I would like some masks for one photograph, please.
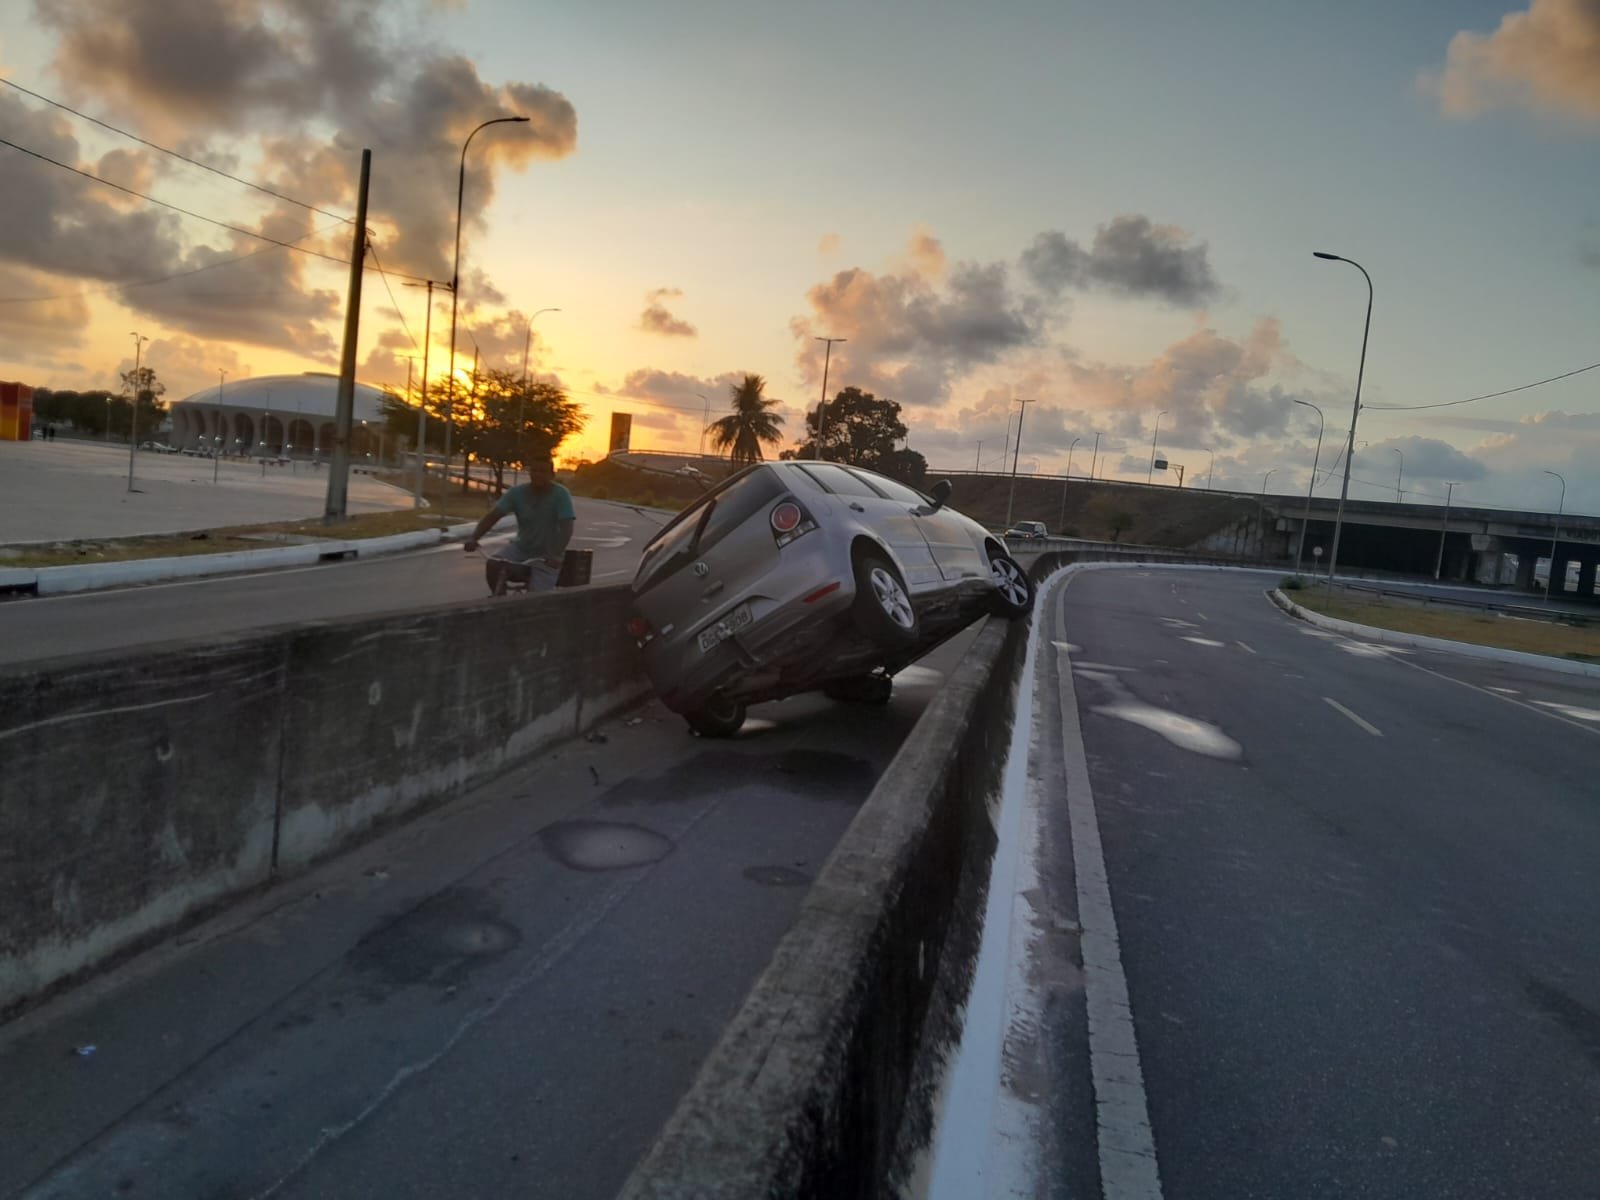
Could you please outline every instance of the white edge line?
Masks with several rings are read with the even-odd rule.
[[[1130,1004],[1073,683],[1070,654],[1058,647],[1058,680],[1067,799],[1078,904],[1088,1023],[1089,1056],[1096,1106],[1096,1125],[1103,1200],[1159,1200],[1163,1194]]]
[[[1380,730],[1344,705],[1330,697],[1323,697],[1325,702],[1369,734],[1378,737],[1384,736]]]

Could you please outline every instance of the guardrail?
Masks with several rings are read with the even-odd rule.
[[[1421,607],[1442,607],[1489,612],[1522,619],[1568,624],[1585,627],[1600,625],[1600,611],[1592,616],[1564,609],[1556,610],[1532,605],[1434,595],[1419,590],[1406,588],[1387,588],[1377,585],[1336,580],[1331,586],[1340,590],[1368,593],[1383,599],[1393,599]]]

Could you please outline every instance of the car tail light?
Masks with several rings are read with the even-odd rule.
[[[780,548],[817,527],[801,506],[793,500],[785,500],[774,506],[769,515],[769,519],[776,543]]]

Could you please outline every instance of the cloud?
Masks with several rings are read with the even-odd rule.
[[[646,306],[639,318],[638,327],[644,331],[671,337],[694,337],[699,334],[695,326],[674,316],[663,303],[665,299],[682,297],[682,289],[670,288],[660,288],[646,293]]]
[[[1157,225],[1141,214],[1124,214],[1099,227],[1089,251],[1056,230],[1040,233],[1020,257],[1023,270],[1036,285],[1055,294],[1067,288],[1088,289],[1097,287],[1128,296],[1156,298],[1178,306],[1197,306],[1216,296],[1220,288],[1209,261],[1206,243],[1191,244],[1187,233],[1173,226]]]
[[[1600,122],[1600,5],[1591,0],[1533,0],[1528,10],[1508,13],[1492,35],[1461,31],[1450,40],[1444,69],[1421,76],[1421,87],[1436,94],[1445,114],[1468,118],[1494,108],[1518,108]]]
[[[361,146],[374,147],[370,214],[373,238],[386,268],[435,279],[449,277],[454,245],[458,161],[467,134],[487,118],[519,114],[529,122],[486,129],[471,143],[463,213],[463,309],[503,303],[503,295],[471,265],[472,232],[482,229],[499,171],[571,154],[577,143],[576,111],[561,93],[534,82],[487,83],[470,61],[437,46],[374,0],[224,0],[202,5],[173,5],[166,0],[35,0],[39,24],[57,37],[53,66],[68,97],[123,114],[139,131],[332,212],[353,210]],[[76,180],[77,192],[48,189],[18,168],[0,182],[8,219],[0,240],[0,258],[71,276],[122,281],[173,273],[223,257],[209,231],[148,206],[119,212],[129,202]],[[198,335],[247,339],[318,354],[328,335],[304,327],[327,316],[321,292],[286,267],[264,281],[267,265],[251,258],[252,268],[217,267],[215,274],[239,293],[255,290],[254,309],[191,303],[199,288],[176,287],[173,298],[140,299],[141,308]],[[298,208],[241,216],[264,202],[242,191],[227,219],[243,226],[289,225],[311,245],[341,257],[348,254],[348,227]],[[0,119],[21,143],[70,162],[79,154],[63,127],[7,98]],[[131,152],[114,151],[99,163],[110,178],[144,180],[150,168]],[[161,164],[159,170],[182,178],[186,169]],[[340,293],[343,281],[334,276],[327,288]]]
[[[880,274],[854,266],[809,289],[811,315],[793,318],[790,325],[802,374],[813,386],[822,382],[825,347],[814,339],[822,335],[847,339],[832,348],[829,367],[830,391],[850,384],[911,406],[935,405],[945,399],[952,383],[976,367],[996,362],[1015,349],[1043,344],[1050,316],[1060,308],[1052,299],[1026,294],[1015,287],[1007,264],[962,262],[947,268],[937,240],[920,233],[911,240],[902,265]]]
[[[1401,438],[1392,438],[1357,451],[1352,470],[1371,477],[1374,472],[1393,469],[1403,488],[1406,480],[1453,481],[1460,482],[1480,480],[1489,477],[1489,468],[1482,462],[1465,454],[1457,448],[1439,439],[1413,436]],[[1392,454],[1396,449],[1404,455],[1403,477],[1400,472],[1401,460]]]

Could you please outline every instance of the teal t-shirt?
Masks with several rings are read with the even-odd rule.
[[[535,494],[525,482],[508,489],[495,504],[494,511],[503,515],[512,514],[517,519],[518,533],[512,544],[518,553],[527,559],[552,557],[557,543],[558,521],[576,519],[571,494],[561,484],[554,484],[543,494]]]

